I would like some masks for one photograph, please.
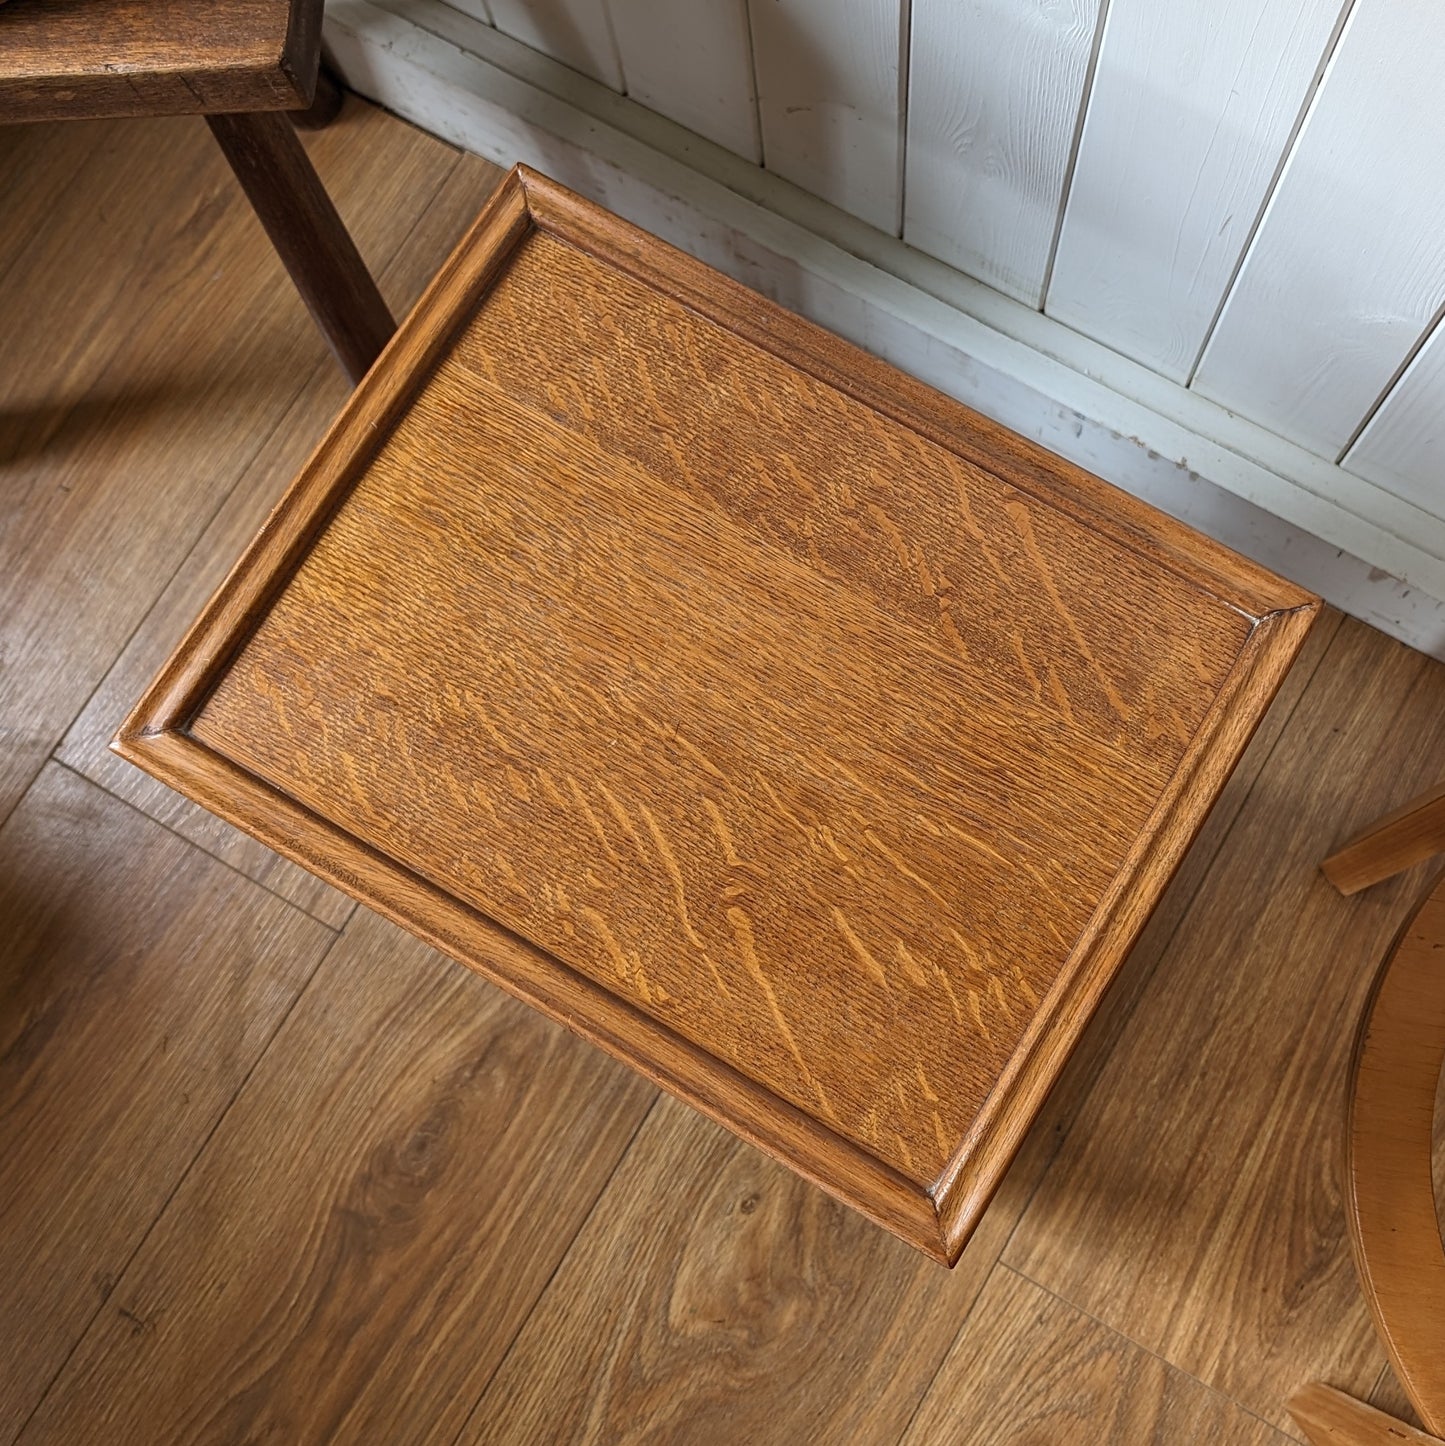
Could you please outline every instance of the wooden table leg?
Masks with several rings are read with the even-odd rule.
[[[260,112],[245,114],[217,114],[206,117],[212,131],[312,315],[353,383],[360,381],[395,330],[395,322],[284,112]]]
[[[325,128],[334,120],[341,110],[344,100],[344,90],[336,75],[323,57],[319,70],[312,103],[307,109],[287,113],[293,125],[301,130],[313,130]]]

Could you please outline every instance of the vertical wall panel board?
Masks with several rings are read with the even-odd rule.
[[[1331,460],[1337,458],[1409,354],[1445,295],[1445,112],[1440,61],[1445,52],[1445,6],[1421,0],[1357,0],[1283,174],[1200,364],[1194,385],[1201,393]]]
[[[496,27],[511,37],[620,92],[624,84],[605,0],[482,0]],[[457,7],[482,18],[479,10],[472,8],[477,0],[468,0]]]
[[[901,39],[907,0],[749,0],[757,78],[764,161],[768,169],[891,235],[900,233],[902,195],[902,102],[905,91]]]
[[[1178,382],[1188,380],[1341,18],[1340,0],[1195,0],[1163,6],[1153,0],[1111,0],[1046,303],[1047,313]]]
[[[755,90],[746,0],[608,0],[627,93],[640,103],[754,163],[761,159]]]
[[[1436,324],[1428,340],[1388,395],[1343,462],[1346,469],[1413,503],[1434,516],[1445,516],[1445,324]]]
[[[446,0],[450,7],[463,13],[488,25],[494,25],[494,20],[487,0]]]
[[[1099,0],[913,0],[905,241],[1033,307],[1040,306],[1099,16]]]

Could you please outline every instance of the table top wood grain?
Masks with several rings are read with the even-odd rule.
[[[520,167],[501,188],[115,741],[118,752],[578,1030],[939,1259],[955,1260],[1055,1077],[1262,714],[1315,614],[1315,599]]]
[[[322,0],[109,0],[7,0],[0,4],[0,123],[87,117],[239,112],[304,108],[309,104],[316,82],[320,54]]]

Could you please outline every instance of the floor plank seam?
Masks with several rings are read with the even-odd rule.
[[[156,1213],[115,1275],[115,1282],[81,1328],[31,1411],[12,1440],[11,1446],[22,1441],[32,1422],[45,1404],[73,1358],[111,1301],[122,1288],[130,1268],[161,1221],[253,1077],[260,1064],[307,992],[324,962],[341,937],[338,932],[326,941],[304,981],[282,1013],[229,1100],[222,1109],[169,1191]]]
[[[1106,1332],[1159,1362],[1168,1370],[1196,1385],[1213,1397],[1258,1422],[1271,1432],[1285,1440],[1296,1439],[1284,1428],[1253,1410],[1248,1406],[1121,1330],[1017,1268],[1000,1261],[995,1268],[1002,1269],[1027,1282]],[[1281,1393],[1281,1404],[1293,1386]]]
[[[1207,866],[1201,870],[1197,881],[1168,936],[1161,945],[1157,959],[1144,980],[1133,1003],[1121,1021],[1118,1033],[1078,1105],[1081,1112],[1097,1085],[1105,1066],[1122,1039],[1144,993],[1192,909],[1215,861],[1224,850],[1269,764],[1285,736],[1289,724],[1313,684],[1316,675],[1334,644],[1334,637],[1341,619],[1337,616],[1334,629],[1281,723],[1277,734],[1221,836]],[[1000,1248],[997,1259],[1002,1265],[1019,1226],[1073,1129],[1072,1120],[1059,1134],[1013,1226]]]
[[[533,1304],[518,1322],[514,1331],[479,1390],[471,1406],[467,1409],[457,1433],[449,1446],[457,1446],[465,1436],[475,1414],[515,1347],[533,1313],[545,1299],[562,1267],[570,1257],[615,1176],[629,1156],[643,1128],[663,1097],[663,1092],[659,1089],[641,1117],[613,1166],[602,1180],[592,1202],[534,1298]]]
[[[10,808],[0,814],[0,828],[33,783],[47,760],[62,761],[56,757],[70,732],[165,597],[258,458],[287,421],[299,400],[333,364],[328,356],[313,364],[277,412],[274,424],[260,432],[255,445],[223,489],[174,568],[154,594],[152,600],[62,729],[24,788],[20,790]],[[463,158],[459,152],[395,247],[376,271],[384,275],[397,261]],[[98,387],[116,363],[113,355],[104,365],[92,384]]]
[[[971,1318],[979,1300],[1001,1264],[1001,1260],[997,1255],[988,1271],[981,1277],[966,1310],[960,1318],[957,1328],[946,1349],[941,1353],[937,1366],[922,1387],[914,1404],[899,1434],[894,1438],[892,1446],[898,1446],[905,1441],[912,1429],[915,1421],[931,1394],[958,1340]]]
[[[1391,1363],[1387,1359],[1381,1368],[1371,1386],[1367,1400],[1368,1404],[1375,1404],[1381,1394],[1386,1388],[1393,1374]]]
[[[354,901],[340,924],[331,924],[257,879],[227,860],[218,856],[187,837],[169,824],[157,818],[138,804],[92,778],[68,762],[53,755],[45,761],[54,764],[89,786],[97,789],[138,815],[149,823],[175,837],[192,850],[241,878],[249,885],[267,894],[339,937],[359,906]],[[25,793],[35,784],[33,778]]]
[[[274,424],[264,435],[220,495],[211,513],[206,516],[174,568],[157,590],[153,598],[73,713],[59,730],[48,752],[42,756],[34,773],[7,810],[0,814],[1,828],[15,807],[32,786],[47,762],[54,761],[99,787],[104,787],[57,756],[71,730],[87,708],[182,571],[194,551],[215,521],[261,451],[280,428],[296,401],[322,370],[319,363],[307,375],[281,411]],[[109,362],[96,380],[98,385],[109,369]],[[106,789],[114,797],[120,796]]]

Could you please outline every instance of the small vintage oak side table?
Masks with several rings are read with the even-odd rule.
[[[954,1262],[1086,1022],[1225,780],[1313,619],[1317,600],[521,168],[505,181],[113,744],[121,754],[573,1028],[940,1260]]]

